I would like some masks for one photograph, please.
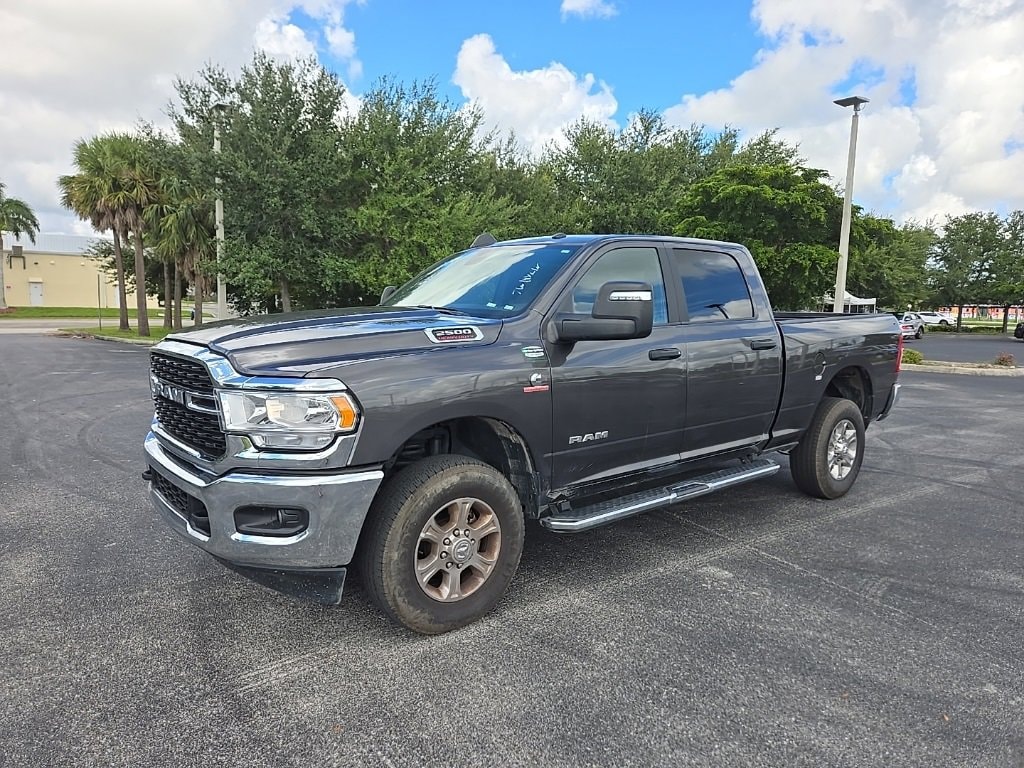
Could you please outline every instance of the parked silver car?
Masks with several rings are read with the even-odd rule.
[[[905,339],[909,336],[919,339],[924,336],[926,322],[922,317],[920,313],[912,312],[907,312],[897,315],[900,322],[901,332]]]

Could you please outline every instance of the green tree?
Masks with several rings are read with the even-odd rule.
[[[693,185],[683,196],[674,211],[676,235],[734,241],[745,244],[752,252],[774,305],[780,309],[801,309],[818,305],[832,283],[837,259],[835,248],[838,238],[842,202],[835,190],[822,180],[827,177],[823,171],[789,166],[755,166],[735,163],[723,167],[708,178]]]
[[[1024,305],[1024,210],[1017,210],[1010,213],[1003,221],[1002,228],[1001,246],[993,262],[993,299],[1002,304],[1003,310],[1002,332],[1006,333],[1008,329],[1010,307]]]
[[[3,233],[9,232],[16,238],[25,234],[33,244],[39,228],[39,223],[32,209],[24,202],[17,198],[10,197],[5,194],[5,184],[0,181],[0,240],[1,242]],[[2,241],[0,244],[0,310],[7,310],[3,266],[3,256]]]
[[[1002,221],[995,212],[974,212],[954,217],[947,216],[942,235],[935,244],[931,277],[937,299],[944,304],[958,307],[957,330],[961,329],[964,304],[992,301],[998,290],[995,272],[998,260],[1005,247]]]
[[[880,306],[903,310],[909,305],[917,306],[927,300],[929,293],[927,278],[927,265],[936,236],[932,228],[912,222],[898,227],[890,219],[858,214],[853,220],[847,289],[856,296],[876,298]]]
[[[341,123],[344,113],[344,89],[336,77],[311,60],[295,64],[278,62],[259,53],[236,80],[214,66],[203,70],[196,81],[178,81],[177,90],[182,105],[171,112],[179,137],[204,166],[222,175],[227,244],[221,271],[235,284],[243,303],[268,308],[278,299],[283,310],[290,311],[296,291],[300,296],[307,285],[319,283],[325,270],[322,263],[344,243],[339,206],[345,195],[345,178],[338,172],[341,152]],[[219,121],[223,137],[223,154],[214,157],[211,148],[213,120]],[[189,179],[196,189],[214,190],[209,176]],[[213,106],[219,102],[232,105],[219,116]]]
[[[347,256],[326,263],[331,282],[349,280],[375,299],[383,286],[404,282],[440,257],[467,248],[477,234],[486,230],[500,237],[517,234],[519,217],[523,209],[506,190],[500,190],[492,171],[503,166],[500,154],[492,154],[491,137],[478,138],[481,115],[439,97],[433,81],[405,86],[386,80],[365,95],[359,112],[345,121],[341,175],[345,180],[342,230],[347,243]],[[513,166],[505,165],[507,175],[518,173]]]

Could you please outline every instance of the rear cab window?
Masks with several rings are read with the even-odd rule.
[[[751,295],[740,265],[735,258],[727,253],[675,248],[673,252],[673,260],[681,280],[686,309],[691,323],[750,319],[755,317]]]

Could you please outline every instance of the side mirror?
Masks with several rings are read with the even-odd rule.
[[[590,315],[567,313],[561,313],[555,316],[555,328],[557,340],[561,342],[572,342],[588,340],[619,340],[645,338],[651,334],[653,326],[653,291],[650,284],[639,282],[616,281],[602,284]]]
[[[384,288],[381,295],[380,299],[379,304],[382,304],[394,294],[397,290],[397,286],[391,285]]]

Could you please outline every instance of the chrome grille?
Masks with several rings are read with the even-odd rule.
[[[200,362],[163,354],[154,351],[151,355],[151,367],[152,373],[162,380],[169,383],[196,393],[207,394],[213,394],[214,390],[213,382],[205,366]]]
[[[179,402],[154,392],[154,404],[157,418],[162,429],[176,439],[200,453],[204,457],[211,460],[220,459],[226,452],[226,439],[221,427],[218,414],[196,411]],[[198,361],[152,352],[151,357],[151,373],[160,380],[184,391],[209,397],[212,404],[216,405],[213,382],[205,366]]]

